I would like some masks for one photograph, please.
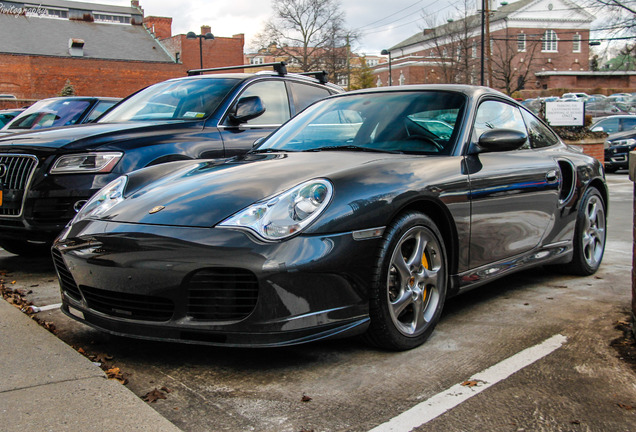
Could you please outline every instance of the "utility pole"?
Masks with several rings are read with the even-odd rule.
[[[485,0],[485,31],[486,39],[488,42],[487,49],[486,53],[487,53],[486,59],[487,63],[488,75],[488,80],[487,85],[492,87],[492,64],[491,60],[492,52],[491,48],[490,27],[490,0]]]
[[[481,41],[480,64],[480,85],[484,87],[484,80],[485,58],[485,6],[486,0],[482,0],[481,15]]]
[[[347,90],[349,91],[351,88],[351,84],[350,82],[351,78],[350,57],[350,37],[348,33],[346,36],[346,59],[347,81]]]

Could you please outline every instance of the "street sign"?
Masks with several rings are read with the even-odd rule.
[[[553,102],[546,102],[545,109],[546,121],[552,126],[584,126],[585,122],[585,110],[583,101],[555,101]]]

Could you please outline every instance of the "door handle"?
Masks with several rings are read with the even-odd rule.
[[[546,181],[549,183],[553,183],[557,182],[559,178],[558,173],[556,170],[551,170],[546,173]]]

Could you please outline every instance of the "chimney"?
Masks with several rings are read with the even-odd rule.
[[[201,35],[204,35],[208,33],[211,33],[211,27],[207,25],[202,25],[201,28]]]
[[[143,8],[141,8],[139,1],[140,0],[131,0],[131,7],[138,10],[143,16],[144,12]]]
[[[143,21],[147,28],[149,28],[156,38],[160,39],[164,39],[172,37],[172,17],[167,17],[149,16],[145,17]]]
[[[73,57],[83,57],[84,55],[83,49],[85,44],[84,40],[80,39],[73,38],[69,39],[69,54]]]

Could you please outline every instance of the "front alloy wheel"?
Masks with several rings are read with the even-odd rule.
[[[440,281],[442,264],[439,243],[431,231],[422,225],[412,228],[402,236],[392,254],[390,269],[387,278],[387,298],[391,318],[397,330],[405,336],[416,336],[424,332],[435,316],[435,312],[440,301],[440,287],[444,282]]]
[[[445,249],[441,234],[433,221],[425,215],[417,212],[408,212],[397,218],[386,230],[380,250],[378,262],[374,268],[373,281],[370,297],[370,327],[365,337],[370,343],[384,348],[398,350],[410,349],[421,345],[431,334],[440,317],[446,294],[447,279],[448,275]]]

